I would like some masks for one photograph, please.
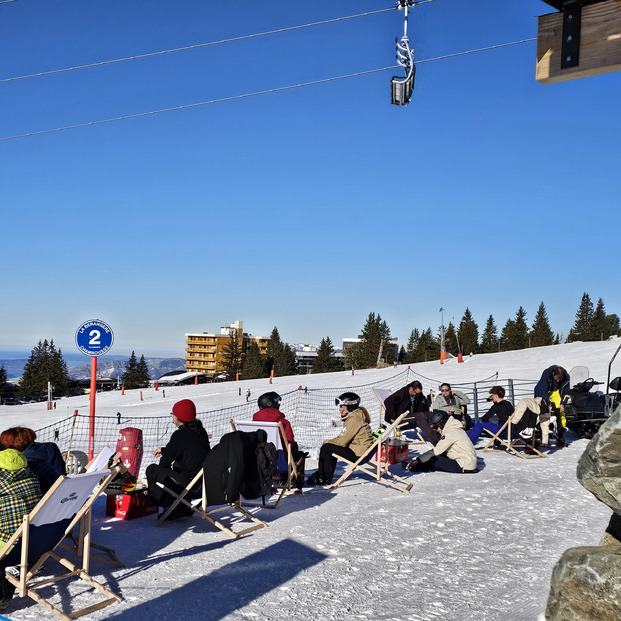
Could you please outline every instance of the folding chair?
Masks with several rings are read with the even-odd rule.
[[[404,493],[408,493],[413,486],[413,484],[391,473],[388,468],[388,462],[389,448],[388,443],[392,432],[402,421],[404,414],[402,414],[391,424],[386,428],[382,434],[378,437],[367,451],[354,462],[338,455],[332,454],[338,459],[346,462],[349,465],[344,474],[330,487],[335,488],[342,484],[348,477],[356,471],[362,472],[370,476],[377,481],[385,484]],[[382,466],[381,459],[382,444],[384,445],[385,463]],[[384,480],[385,476],[395,480]],[[375,462],[371,461],[374,455],[375,452]]]
[[[230,418],[230,422],[234,431],[253,432],[263,428],[267,435],[267,442],[272,442],[277,449],[279,456],[279,463],[281,463],[281,457],[286,463],[287,480],[283,483],[282,481],[273,487],[276,491],[276,500],[269,499],[266,503],[264,498],[262,503],[252,503],[244,502],[244,506],[259,506],[265,508],[277,508],[285,493],[302,493],[302,489],[297,489],[296,482],[299,475],[297,467],[292,455],[292,447],[285,435],[283,425],[279,422],[251,421],[236,421]],[[292,490],[292,485],[296,488]]]
[[[379,420],[378,427],[381,427],[382,422],[383,418],[383,414],[385,411],[385,407],[384,403],[386,398],[392,394],[392,391],[388,389],[375,388],[371,388],[372,391],[379,404]],[[410,442],[411,445],[416,445],[427,444],[427,443],[421,434],[419,429],[416,427],[414,427],[415,432],[419,440]],[[411,425],[409,428],[412,429]]]
[[[226,493],[222,492],[216,497],[209,499],[206,480],[212,464],[227,451],[220,451],[220,455],[214,458],[220,445],[230,436],[241,434],[248,437],[252,435],[241,432],[233,432],[222,437],[219,444],[212,448],[207,457],[202,468],[180,493],[173,490],[161,483],[157,484],[174,498],[173,502],[158,518],[155,526],[160,526],[165,523],[167,517],[180,503],[189,508],[200,517],[218,528],[234,539],[261,528],[267,527],[266,523],[242,508],[241,504],[242,496],[239,490],[234,490],[235,499],[228,498]],[[235,517],[236,513],[241,515],[241,519],[249,520],[252,524],[240,530],[233,530],[233,523],[230,527],[214,517],[215,513],[226,511],[233,512],[228,517],[231,522],[241,520]],[[256,458],[254,463],[244,463],[244,476],[247,467],[258,472]],[[229,470],[239,471],[239,464],[232,464]],[[258,443],[255,433],[254,440],[254,451]],[[246,453],[253,452],[251,443]],[[238,441],[244,441],[238,436]]]
[[[103,608],[123,599],[92,578],[89,573],[90,556],[91,508],[96,499],[117,472],[113,469],[60,477],[31,512],[25,516],[22,524],[0,550],[0,559],[5,567],[17,564],[19,570],[5,573],[7,580],[16,587],[19,598],[26,595],[64,621],[70,620]],[[104,600],[66,614],[37,592],[37,588],[74,576],[82,580],[105,596]],[[85,526],[80,529],[81,565],[76,565],[55,551],[81,520]],[[70,571],[61,575],[40,579],[35,576],[50,557]]]
[[[107,468],[108,464],[112,463],[121,456],[106,445],[100,452],[100,453],[84,466],[86,472],[91,472],[100,471],[103,477],[103,473]],[[116,554],[115,550],[102,546],[91,541],[91,549],[90,558],[117,567],[125,567]],[[84,521],[83,519],[78,523],[79,532],[77,536],[71,531],[59,546],[73,551],[80,556],[83,554],[83,538]],[[119,463],[115,469],[116,473],[123,474],[127,470],[123,464]],[[106,555],[105,557],[91,551],[94,549],[102,552]]]
[[[546,458],[547,456],[541,453],[535,446],[535,438],[533,433],[533,437],[529,442],[520,436],[512,438],[512,430],[511,417],[501,427],[496,434],[485,428],[482,430],[492,437],[482,450],[482,452],[494,451],[498,452],[498,446],[504,447],[503,452],[515,455],[523,459],[531,459]],[[527,454],[517,449],[529,447],[533,453]],[[506,432],[506,437],[502,438],[503,433]]]

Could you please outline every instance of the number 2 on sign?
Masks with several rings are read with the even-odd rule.
[[[90,335],[89,344],[91,346],[100,346],[101,344],[100,338],[101,334],[99,330],[91,330],[89,334]]]

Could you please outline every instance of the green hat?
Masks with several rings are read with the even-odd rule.
[[[1,451],[0,452],[0,468],[3,469],[13,471],[27,467],[27,460],[21,452],[15,449],[6,449]]]

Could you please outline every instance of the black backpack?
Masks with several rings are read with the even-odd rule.
[[[267,442],[267,435],[265,431],[261,429],[257,431],[257,438],[259,442],[256,451],[257,464],[259,477],[260,495],[264,496],[268,495],[272,487],[275,476],[278,474],[278,455],[275,445],[271,442]]]

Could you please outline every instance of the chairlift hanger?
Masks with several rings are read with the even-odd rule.
[[[404,33],[400,41],[396,38],[396,46],[397,50],[396,57],[398,64],[405,68],[405,77],[393,76],[391,80],[391,102],[393,105],[406,106],[410,103],[414,85],[414,81],[416,68],[414,62],[414,53],[409,44],[409,40],[407,35],[408,15],[409,10],[414,4],[414,0],[398,0],[398,7],[404,9]]]

